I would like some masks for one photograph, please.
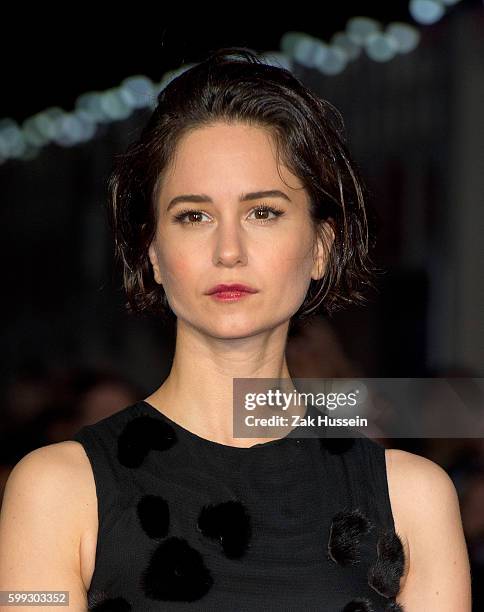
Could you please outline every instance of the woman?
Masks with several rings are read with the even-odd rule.
[[[449,612],[470,611],[470,575],[457,498],[452,482],[442,468],[421,456],[384,447],[364,436],[335,444],[326,439],[293,436],[249,439],[232,436],[233,378],[291,379],[284,352],[290,325],[321,308],[329,313],[345,304],[363,300],[361,288],[370,282],[369,237],[363,186],[344,144],[342,119],[330,104],[316,97],[288,71],[264,64],[248,49],[220,49],[170,82],[158,97],[158,105],[139,138],[119,160],[110,180],[110,212],[130,310],[176,318],[176,350],[170,375],[150,396],[78,432],[74,439],[35,450],[17,463],[7,484],[0,526],[0,581],[2,590],[68,590],[73,609],[108,610],[273,610]]]

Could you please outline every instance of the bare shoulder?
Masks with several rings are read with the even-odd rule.
[[[42,469],[46,467],[69,470],[77,468],[81,470],[86,467],[85,462],[85,453],[81,444],[73,440],[59,442],[46,445],[33,450],[26,454],[14,467],[9,478],[16,478],[19,474],[23,474],[28,470]]]
[[[397,533],[402,536],[408,564],[398,601],[410,610],[417,609],[424,604],[426,610],[455,610],[470,611],[471,607],[469,560],[462,525],[458,495],[452,479],[440,465],[422,456],[398,449],[385,449],[389,494]]]
[[[82,509],[83,494],[91,490],[92,474],[89,460],[81,444],[71,440],[50,444],[33,450],[24,456],[13,468],[7,480],[5,494],[7,502],[12,503],[12,491],[16,495],[27,496],[34,500],[38,495],[38,501],[47,504],[58,501],[61,496],[65,509]]]
[[[392,507],[402,527],[408,526],[412,519],[418,511],[431,511],[433,506],[445,503],[458,508],[458,499],[456,490],[452,480],[448,474],[441,466],[425,457],[399,449],[386,449],[385,451],[389,491]]]
[[[387,466],[387,472],[389,484],[397,495],[404,492],[407,495],[412,492],[423,492],[422,487],[426,490],[428,486],[432,486],[432,494],[424,496],[431,502],[432,496],[440,494],[447,495],[455,494],[455,487],[448,473],[439,465],[423,456],[402,450],[398,449],[385,449],[385,453]]]
[[[62,583],[67,586],[72,602],[84,603],[85,585],[80,570],[83,538],[90,527],[96,510],[96,495],[89,460],[81,444],[75,441],[66,441],[40,447],[26,454],[13,468],[6,483],[0,517],[0,583],[9,588],[46,590],[49,584],[55,585]]]

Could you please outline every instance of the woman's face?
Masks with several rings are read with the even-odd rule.
[[[278,169],[274,142],[268,133],[260,128],[239,124],[218,123],[199,128],[184,136],[178,144],[174,161],[164,176],[158,197],[158,220],[155,238],[149,248],[149,256],[156,282],[163,285],[170,307],[178,318],[211,336],[221,338],[237,338],[251,336],[288,322],[304,300],[311,278],[319,278],[324,272],[324,251],[320,243],[314,252],[314,230],[310,221],[308,196],[299,179],[283,166]],[[206,292],[219,283],[229,284],[240,283],[258,290],[235,301],[219,300]],[[277,191],[281,193],[245,197],[248,193]],[[268,206],[270,210],[256,211],[260,206]],[[179,197],[190,195],[191,201]]]

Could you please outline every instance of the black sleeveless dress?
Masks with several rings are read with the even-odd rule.
[[[95,567],[88,594],[89,611],[192,611],[251,612],[256,611],[375,612],[404,610],[395,601],[404,567],[404,555],[401,539],[396,535],[388,491],[384,446],[360,434],[352,438],[328,438],[318,430],[314,437],[303,437],[296,427],[286,437],[242,448],[211,442],[183,428],[147,402],[140,401],[78,431],[72,439],[81,442],[90,461],[96,485],[99,523]],[[321,411],[309,405],[307,415],[319,415]]]

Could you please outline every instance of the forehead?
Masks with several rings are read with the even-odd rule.
[[[233,190],[238,192],[267,188],[283,188],[292,195],[303,187],[300,179],[291,172],[277,155],[276,143],[269,131],[263,128],[239,123],[235,124],[218,123],[197,128],[184,135],[177,144],[173,161],[164,174],[160,194],[165,197],[176,195],[178,189],[204,191],[228,195]]]

